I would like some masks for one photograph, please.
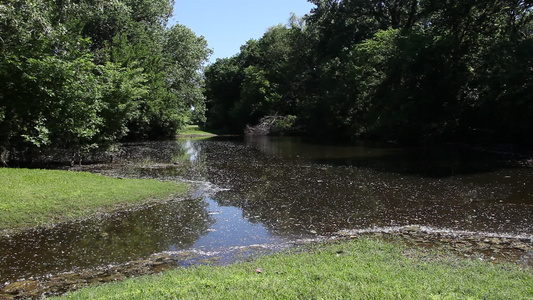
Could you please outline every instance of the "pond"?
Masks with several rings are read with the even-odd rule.
[[[371,230],[416,225],[437,230],[479,232],[495,236],[517,237],[531,241],[533,234],[533,169],[529,160],[509,160],[508,156],[496,155],[456,146],[428,148],[404,148],[393,145],[323,145],[304,142],[300,138],[277,137],[218,137],[213,138],[125,144],[114,156],[111,163],[87,165],[80,169],[120,177],[152,178],[189,181],[195,187],[189,197],[59,225],[0,238],[0,286],[22,280],[48,278],[60,273],[105,268],[164,254],[177,256],[184,253],[198,254],[176,262],[177,266],[199,263],[212,257],[218,263],[227,263],[245,254],[275,251],[303,241],[331,236],[343,231]]]

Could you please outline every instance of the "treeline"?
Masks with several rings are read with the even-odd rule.
[[[241,132],[246,124],[255,125],[265,116],[292,116],[280,119],[310,136],[336,138],[355,138],[412,142],[450,141],[533,143],[533,1],[504,0],[311,0],[317,7],[301,19],[293,17],[287,26],[273,26],[258,40],[251,40],[241,47],[241,52],[230,58],[218,60],[206,70],[208,117],[206,126]]]
[[[173,7],[173,0],[122,0],[106,1],[84,0],[1,0],[0,5],[0,147],[4,156],[7,152],[16,153],[30,160],[34,153],[50,148],[71,149],[77,156],[92,148],[125,139],[164,138],[174,136],[177,129],[190,121],[203,121],[205,106],[202,91],[203,81],[202,66],[210,53],[206,41],[182,25],[167,26]]]

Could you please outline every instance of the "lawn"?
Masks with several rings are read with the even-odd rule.
[[[205,137],[216,136],[216,134],[209,132],[204,131],[200,129],[198,125],[188,125],[184,130],[178,131],[178,136],[181,137]]]
[[[281,253],[227,266],[204,266],[179,269],[160,274],[126,280],[122,282],[87,288],[65,296],[69,299],[533,299],[533,274],[530,269],[522,270],[515,265],[507,264],[497,265],[476,259],[460,258],[451,254],[431,252],[408,248],[397,243],[371,239],[362,239],[324,245],[315,245],[305,251],[297,249],[289,253]]]
[[[155,180],[127,179],[112,178],[90,173],[53,170],[21,169],[0,168],[0,231],[7,229],[17,230],[29,227],[45,225],[70,220],[79,219],[100,212],[104,212],[153,200],[168,199],[173,196],[185,193],[189,188],[185,183],[163,182]]]

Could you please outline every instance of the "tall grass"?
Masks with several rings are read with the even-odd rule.
[[[7,229],[15,229],[50,224],[56,222],[81,218],[97,212],[111,210],[122,206],[135,204],[154,199],[168,198],[172,195],[184,193],[187,189],[186,184],[171,182],[161,182],[156,180],[118,179],[85,172],[78,172],[47,170],[13,169],[0,168],[0,230]]]

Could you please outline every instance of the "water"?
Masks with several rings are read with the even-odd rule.
[[[155,253],[183,251],[189,249],[227,253],[240,247],[258,245],[273,247],[296,240],[330,235],[342,230],[362,230],[378,227],[417,225],[451,230],[525,236],[533,236],[533,168],[509,162],[504,158],[453,147],[410,149],[378,145],[326,146],[306,143],[294,138],[223,138],[128,144],[113,158],[113,163],[87,166],[83,169],[113,176],[192,181],[197,186],[190,197],[71,223],[61,224],[53,228],[32,230],[21,234],[0,238],[0,284],[21,279],[122,263],[148,257]]]
[[[199,144],[206,156],[204,160],[207,167],[207,180],[230,190],[217,194],[220,202],[243,209],[245,215],[252,216],[280,236],[315,231],[321,234],[326,234],[346,228],[360,228],[416,224],[435,227],[461,230],[516,233],[532,233],[533,191],[533,173],[531,168],[510,167],[503,162],[497,163],[494,157],[485,157],[477,153],[461,152],[451,149],[408,149],[389,147],[347,146],[329,146],[306,144],[294,139],[261,137],[244,141],[212,141]]]
[[[214,249],[229,248],[237,246],[243,247],[261,244],[270,244],[281,243],[287,241],[273,234],[261,223],[255,222],[243,217],[241,209],[229,206],[223,207],[219,205],[216,201],[208,197],[206,200],[208,203],[208,210],[210,215],[214,215],[216,220],[208,230],[208,234],[201,236],[195,243],[192,248],[197,249]]]

